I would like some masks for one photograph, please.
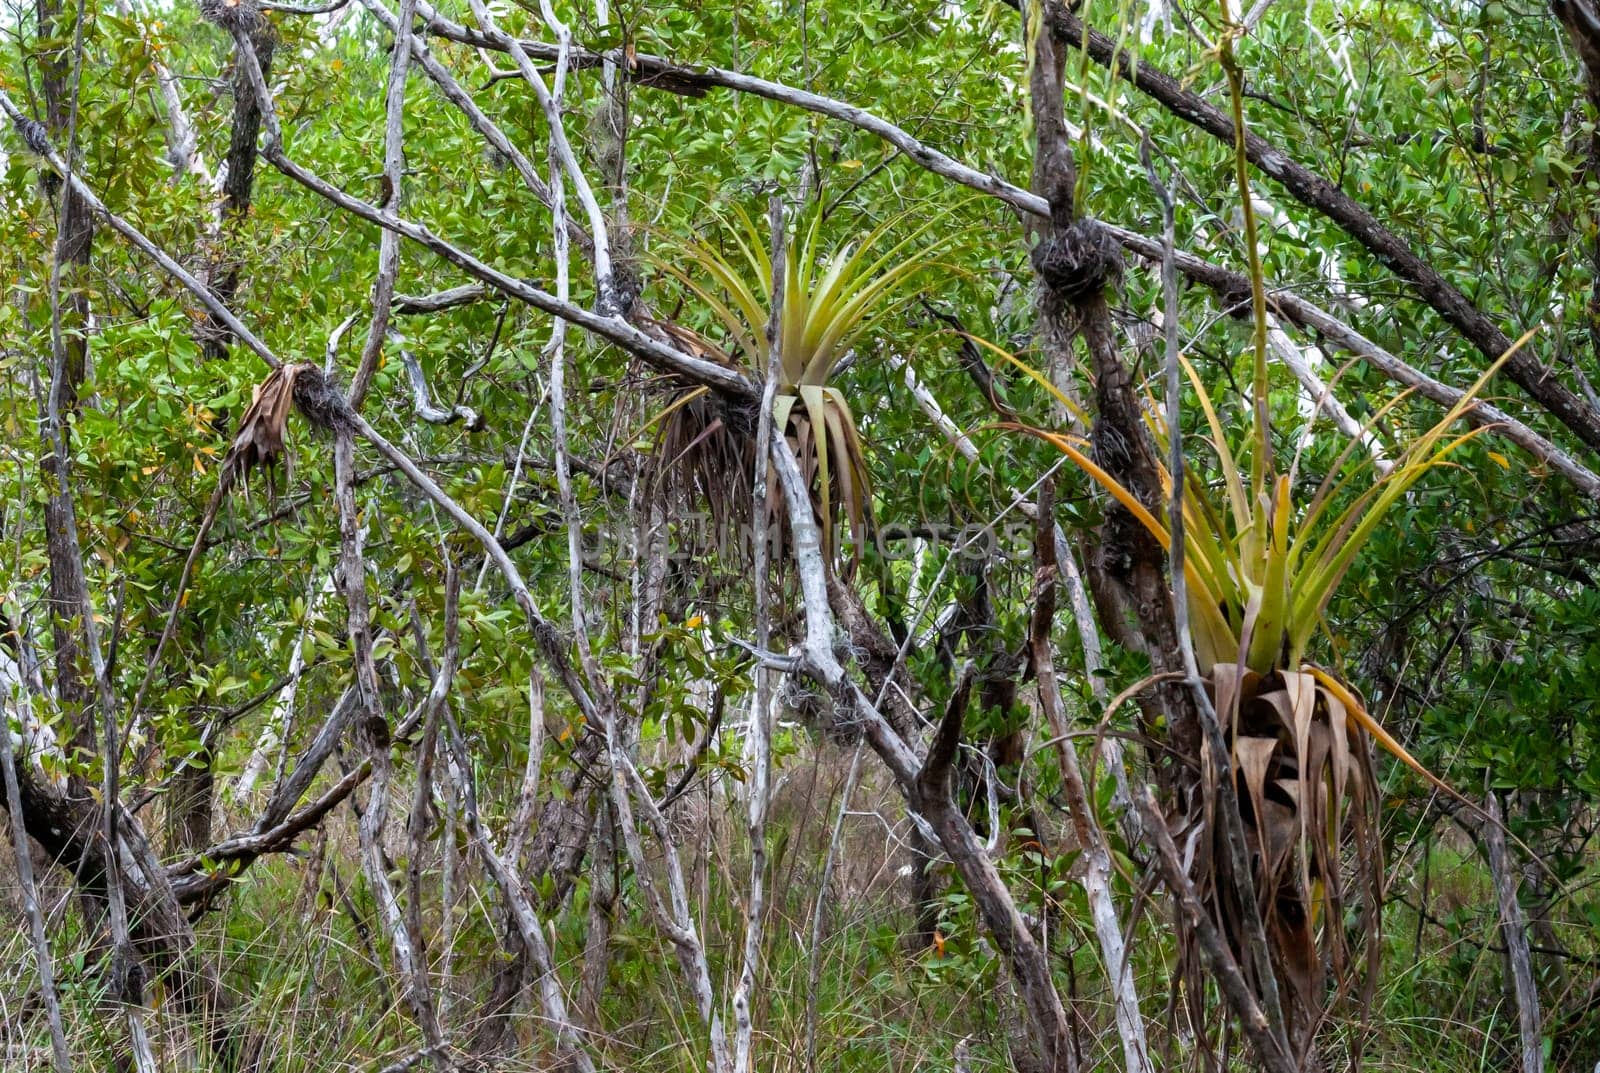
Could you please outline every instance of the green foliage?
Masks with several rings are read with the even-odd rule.
[[[1596,954],[1595,805],[1600,798],[1600,602],[1590,504],[1490,433],[1467,435],[1357,361],[1332,387],[1398,466],[1370,481],[1285,367],[1258,369],[1249,332],[1196,287],[1183,294],[1179,324],[1194,371],[1186,401],[1191,591],[1208,662],[1295,669],[1314,653],[1340,681],[1363,687],[1392,742],[1455,787],[1502,792],[1515,834],[1547,855],[1564,888],[1529,878],[1523,895],[1571,958],[1540,957],[1543,997],[1570,1010]],[[905,632],[906,691],[926,716],[947,700],[958,661],[1019,646],[1035,580],[1025,541],[966,569],[949,533],[1016,521],[1015,498],[1061,457],[1050,443],[996,436],[971,464],[935,432],[884,355],[903,357],[959,430],[994,421],[952,337],[918,299],[1042,369],[1024,232],[1008,208],[958,191],[873,135],[770,101],[714,90],[695,98],[623,78],[633,252],[688,278],[645,291],[654,315],[689,327],[752,374],[764,370],[769,246],[750,216],[810,173],[814,203],[791,205],[782,425],[811,446],[822,516],[898,534],[866,552],[862,600]],[[1508,331],[1546,322],[1529,349],[1563,381],[1600,380],[1589,332],[1598,180],[1586,167],[1593,126],[1573,60],[1542,8],[1362,4],[1275,6],[1235,48],[1247,75],[1248,125],[1374,211]],[[677,396],[621,354],[574,331],[566,366],[587,620],[597,660],[639,733],[639,765],[653,793],[673,787],[708,734],[717,693],[727,711],[675,813],[720,996],[737,976],[745,879],[743,727],[750,707],[753,598],[746,559],[692,542],[695,519],[682,507],[640,522],[630,439]],[[965,1038],[974,1071],[1009,1064],[1002,966],[960,882],[941,875],[940,952],[906,950],[905,815],[870,763],[832,888],[819,891],[842,754],[800,703],[780,709],[771,922],[757,1037],[777,1069],[800,1067],[814,898],[829,907],[821,950],[819,1069],[950,1069]],[[86,3],[75,163],[105,201],[195,271],[237,266],[236,312],[285,359],[321,363],[336,325],[358,316],[332,357],[338,382],[349,382],[369,308],[379,234],[259,163],[253,211],[214,236],[214,192],[168,165],[158,60],[171,69],[213,171],[230,143],[233,43],[187,4],[142,4],[135,19]],[[266,740],[265,777],[293,759],[354,677],[339,592],[331,445],[291,420],[289,468],[274,500],[260,482],[224,505],[146,709],[134,723],[123,776],[153,831],[169,778],[214,744],[219,837],[249,828],[264,787],[236,800],[230,781]],[[71,425],[75,509],[97,619],[118,641],[112,688],[124,700],[138,687],[231,434],[265,368],[243,348],[202,362],[195,301],[104,228],[80,286],[93,314],[84,402]],[[588,4],[557,3],[580,43],[733,68],[859,103],[965,164],[1023,184],[1031,170],[1019,19],[1005,3],[625,3],[602,29]],[[373,898],[355,874],[355,820],[343,809],[293,857],[257,865],[198,926],[240,1019],[267,1040],[262,1069],[378,1068],[416,1049]],[[365,415],[506,542],[546,618],[570,623],[566,537],[550,462],[548,318],[489,299],[395,324],[438,399],[460,398],[487,418],[485,432],[417,422],[396,347],[385,352]],[[468,544],[378,458],[362,449],[358,490],[387,709],[400,716],[420,702],[440,651],[446,561],[464,570],[454,717],[470,745],[484,819],[506,836],[529,753],[529,681],[539,663],[517,606]],[[1386,953],[1364,1069],[1501,1069],[1508,1028],[1492,899],[1476,852],[1398,772],[1382,772],[1380,816],[1393,879],[1384,908]],[[49,372],[48,280],[57,209],[9,127],[0,143],[0,610],[27,623],[52,678],[38,433]],[[1159,219],[1138,158],[1139,131],[1182,173],[1178,245],[1238,271],[1248,264],[1233,153],[1076,57],[1067,76],[1085,212],[1151,234]],[[405,214],[511,274],[548,286],[555,275],[548,211],[415,67],[407,87]],[[287,152],[343,189],[375,199],[390,39],[364,11],[318,19],[271,12]],[[1377,343],[1459,387],[1477,383],[1486,363],[1336,227],[1255,174],[1264,279],[1323,301]],[[626,865],[596,1046],[614,1068],[704,1069],[703,1030]],[[1024,909],[1043,922],[1060,986],[1098,1021],[1105,998],[1047,752],[1030,753],[1013,783],[1039,806],[996,863]],[[420,916],[436,974],[451,949],[453,1032],[476,1024],[505,926],[483,875],[469,867],[444,905],[445,850],[466,856],[459,812],[431,816]],[[85,1068],[110,1068],[122,1043],[79,911],[56,872],[46,892],[70,1035]],[[542,169],[549,136],[527,89],[469,46],[430,37],[429,48]],[[1178,953],[1118,833],[1104,765],[1094,786],[1120,862],[1118,905],[1143,907],[1130,926],[1146,1011],[1158,1012]],[[1087,20],[1199,90],[1222,74],[1184,27],[1113,6],[1083,8]],[[1072,716],[1087,732],[1113,696],[1149,675],[1145,656],[1110,644],[1098,683],[1086,672],[1077,625],[1055,637]],[[984,350],[1003,398],[1028,423],[1053,426],[1057,397],[1087,398],[1087,378],[1067,361],[1032,379]],[[576,745],[588,731],[567,695],[546,684],[542,786],[583,786]],[[601,73],[576,69],[567,77],[568,132],[591,176],[608,153]],[[0,14],[0,85],[41,115],[32,9]],[[1141,324],[1161,305],[1156,274],[1131,261],[1114,301],[1135,376],[1157,372]],[[587,873],[551,917],[562,984],[576,994],[593,882]],[[1072,546],[1103,519],[1090,476],[1062,470],[1060,517]],[[450,263],[405,245],[397,289],[419,295],[465,282]],[[994,612],[981,645],[941,618],[980,574]],[[0,995],[35,993],[22,931],[0,941]],[[514,1069],[550,1065],[538,1019],[519,1009]],[[1,1014],[0,1054],[32,1053],[43,1024]],[[1026,704],[972,712],[971,735],[1029,727]],[[1497,380],[1495,402],[1569,447],[1559,426]],[[1594,1051],[1593,1019],[1551,1041],[1556,1063]],[[1274,470],[1245,399],[1263,371],[1270,454],[1296,463]],[[303,665],[281,743],[267,736],[295,653]],[[779,650],[798,630],[798,599],[780,589],[773,614]],[[509,30],[540,37],[537,4],[496,7]],[[45,764],[95,782],[101,758],[83,751]],[[1117,1066],[1108,1036],[1088,1044],[1085,1068]],[[412,788],[413,751],[399,744],[397,796]],[[1285,323],[1313,361],[1343,362]],[[574,258],[574,300],[593,300],[581,258]],[[659,577],[648,577],[651,539],[670,545]],[[1107,732],[1145,732],[1125,708]],[[73,713],[39,713],[65,739]],[[179,1022],[162,993],[157,1034]],[[1334,1024],[1336,1046],[1365,1030]]]

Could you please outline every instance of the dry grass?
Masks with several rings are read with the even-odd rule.
[[[969,1070],[1026,1069],[1026,1056],[1012,1051],[1026,1036],[996,960],[958,892],[942,906],[943,954],[907,951],[907,820],[895,794],[869,767],[845,822],[837,867],[827,890],[818,993],[818,1070],[905,1071],[952,1070],[958,1046]],[[355,834],[348,814],[330,820],[322,849],[258,865],[197,928],[201,949],[221,970],[236,1020],[252,1041],[261,1073],[374,1070],[416,1051],[416,1033],[389,978],[388,953],[354,864]],[[1409,878],[1390,887],[1385,965],[1369,1030],[1337,1025],[1330,1035],[1331,1058],[1361,1039],[1364,1071],[1500,1070],[1516,1038],[1502,984],[1492,897],[1481,865],[1464,842],[1444,842],[1428,850],[1428,920],[1406,907],[1420,896],[1423,857],[1399,863]],[[809,928],[850,749],[807,745],[781,767],[771,818],[773,876],[765,984],[755,1006],[763,1070],[805,1072]],[[625,884],[599,1033],[591,1041],[601,1067],[696,1072],[703,1067],[702,1030],[681,989],[671,955]],[[743,931],[738,899],[747,863],[736,783],[699,785],[674,812],[718,994],[731,995]],[[424,924],[436,987],[451,1040],[469,1039],[497,959],[491,887],[470,867],[458,877],[451,906],[449,973],[446,977],[439,858],[424,861]],[[121,1025],[96,1002],[98,972],[64,878],[40,861],[69,1039],[80,1068],[108,1068],[122,1045]],[[0,1068],[18,1071],[47,1068],[49,1052],[8,852],[0,858],[0,910],[19,925],[0,941]],[[1085,1069],[1115,1068],[1119,1064],[1102,972],[1075,905],[1076,886],[1064,884],[1053,925],[1060,985],[1085,1018]],[[1160,908],[1151,906],[1138,924],[1136,970],[1151,1022],[1161,1021],[1173,949]],[[556,1068],[537,1010],[525,997],[514,1008],[512,1041],[493,1066],[508,1073]],[[552,924],[560,973],[570,994],[579,978],[588,888],[582,884]],[[151,1027],[167,1068],[214,1068],[202,1052],[193,1067],[183,1060],[192,1028],[156,987]],[[1596,944],[1574,921],[1555,925],[1562,939],[1580,952]],[[1184,1041],[1156,1029],[1151,1045],[1186,1062]],[[1010,880],[1028,901],[1024,863],[1006,861]],[[1579,1053],[1551,1069],[1583,1069]]]

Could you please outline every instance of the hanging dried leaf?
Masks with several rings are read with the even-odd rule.
[[[243,480],[257,467],[267,472],[270,488],[273,465],[284,450],[287,420],[293,405],[295,380],[305,365],[287,364],[274,369],[254,390],[251,402],[241,419],[238,430],[224,460],[224,474]]]
[[[241,419],[239,428],[223,461],[223,481],[244,480],[258,467],[267,473],[270,493],[276,494],[272,487],[274,467],[278,457],[284,456],[287,469],[289,456],[284,453],[288,417],[292,409],[298,409],[312,426],[327,432],[345,423],[348,412],[342,396],[314,365],[294,362],[277,367],[254,389],[252,400]]]
[[[1276,972],[1288,985],[1290,1018],[1303,1030],[1317,1023],[1328,1000],[1323,967],[1331,967],[1339,993],[1369,995],[1370,978],[1355,988],[1346,925],[1347,893],[1359,891],[1363,925],[1358,931],[1371,951],[1376,946],[1381,850],[1376,828],[1377,802],[1368,737],[1352,732],[1350,708],[1311,674],[1287,669],[1261,676],[1239,664],[1217,664],[1209,684],[1220,715],[1237,714],[1228,727],[1246,837],[1254,856],[1250,877],[1227,876],[1228,856],[1217,824],[1207,825],[1212,852],[1196,854],[1195,887],[1209,900],[1247,971],[1250,967],[1237,892],[1240,881],[1256,886]],[[1203,794],[1214,799],[1214,784]]]

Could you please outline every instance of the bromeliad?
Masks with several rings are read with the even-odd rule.
[[[939,218],[935,217],[879,251],[901,218],[891,218],[861,237],[827,253],[822,238],[823,214],[819,208],[785,249],[784,291],[776,337],[779,376],[773,418],[788,438],[813,489],[826,554],[831,561],[839,550],[833,520],[842,508],[856,553],[864,546],[870,513],[870,480],[863,443],[850,404],[830,379],[870,328],[911,297],[909,284],[932,263],[928,250],[913,249]],[[674,243],[678,259],[659,258],[658,265],[687,289],[711,314],[725,336],[725,346],[693,332],[696,344],[723,361],[766,370],[770,357],[766,329],[773,304],[773,264],[757,226],[746,213],[736,209],[734,225],[727,228],[728,253],[703,242]],[[700,493],[711,497],[714,514],[726,506],[717,500],[740,468],[748,474],[747,450],[730,451],[725,429],[685,392],[664,412],[657,451],[663,466],[685,465],[697,474]]]
[[[1371,715],[1355,689],[1307,656],[1337,588],[1390,510],[1426,475],[1487,431],[1483,426],[1463,431],[1454,428],[1497,370],[1531,335],[1531,330],[1481,376],[1454,406],[1363,487],[1360,480],[1372,461],[1351,462],[1353,439],[1304,505],[1294,502],[1298,456],[1285,473],[1274,464],[1264,406],[1255,406],[1251,440],[1236,454],[1212,398],[1190,363],[1182,364],[1203,412],[1221,479],[1215,487],[1186,465],[1180,501],[1186,542],[1183,570],[1189,593],[1188,624],[1198,668],[1230,743],[1244,818],[1256,857],[1254,881],[1265,894],[1264,910],[1276,964],[1294,985],[1301,1012],[1314,1022],[1321,1005],[1319,929],[1337,978],[1348,968],[1340,846],[1349,834],[1360,884],[1373,892],[1378,877],[1377,786],[1367,741],[1375,741],[1435,787],[1464,800],[1409,754]],[[1134,517],[1170,553],[1172,541],[1168,523],[1090,457],[1076,435],[1012,423],[1004,426],[1040,438],[1064,454]],[[1237,910],[1218,875],[1196,876],[1226,923]],[[1146,408],[1147,427],[1164,447],[1168,431],[1154,404]],[[1071,404],[1043,375],[1026,371],[1065,405]],[[1163,493],[1174,496],[1172,474],[1162,465]],[[1258,355],[1257,391],[1265,384],[1264,360]],[[1404,394],[1378,411],[1376,421],[1400,402]]]

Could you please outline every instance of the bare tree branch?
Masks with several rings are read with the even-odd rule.
[[[441,1073],[455,1068],[447,1055],[422,951],[415,944],[390,880],[388,857],[383,844],[391,776],[391,729],[385,717],[374,657],[360,521],[354,493],[354,438],[349,428],[341,423],[334,428],[335,498],[338,506],[341,549],[339,580],[347,605],[347,631],[354,660],[358,737],[365,746],[372,769],[370,792],[358,824],[362,873],[386,921],[394,955],[405,982],[403,996],[422,1033],[427,1054]]]
[[[1006,956],[1052,1072],[1076,1073],[1076,1060],[1067,1013],[1054,984],[1044,950],[1033,937],[997,871],[964,815],[949,798],[930,798],[923,793],[923,762],[868,696],[847,677],[833,650],[834,630],[820,530],[796,456],[784,437],[774,436],[770,454],[788,512],[792,550],[801,587],[806,624],[798,668],[822,685],[842,712],[851,713],[860,722],[867,739],[889,769],[909,806],[930,824],[964,880],[1001,952]]]
[[[1202,952],[1212,973],[1263,1067],[1269,1073],[1301,1073],[1271,1031],[1268,1022],[1220,931],[1198,896],[1184,869],[1182,861],[1151,790],[1146,787],[1137,803],[1156,853],[1155,864],[1174,899],[1185,924],[1198,937]]]
[[[751,996],[757,986],[761,960],[767,862],[766,824],[771,792],[771,671],[759,661],[755,669],[755,692],[751,707],[750,733],[753,762],[747,792],[748,833],[751,853],[750,884],[745,909],[745,937],[742,966],[732,1001],[736,1033],[733,1067],[735,1073],[751,1073],[754,1026],[750,1009]],[[767,650],[770,636],[769,563],[770,542],[765,538],[766,519],[772,516],[768,456],[773,436],[785,436],[785,430],[776,428],[773,408],[782,368],[781,344],[786,262],[785,222],[782,198],[774,194],[769,200],[768,223],[770,234],[771,306],[765,331],[768,361],[758,419],[750,517],[756,520],[753,581],[755,588],[755,632],[757,648]]]
[[[561,112],[560,92],[569,60],[571,32],[556,16],[547,0],[541,0],[540,8],[546,23],[557,37],[556,93],[552,94],[526,52],[515,38],[501,31],[483,0],[468,0],[480,27],[489,38],[509,52],[524,80],[532,90],[545,117],[550,136],[550,153],[570,180],[587,217],[593,239],[592,256],[594,267],[598,309],[604,313],[620,312],[615,292],[609,237],[604,214],[567,138]]]
[[[754,399],[755,388],[740,374],[716,363],[694,358],[649,336],[617,314],[592,311],[561,300],[493,268],[425,228],[342,191],[292,161],[283,153],[281,131],[268,89],[254,61],[253,51],[243,48],[244,60],[263,110],[266,132],[263,152],[273,164],[289,177],[346,211],[418,242],[479,280],[512,297],[579,326],[618,345],[664,371],[685,375],[693,381],[733,396]],[[248,45],[248,39],[235,31],[236,40]]]
[[[1115,1019],[1128,1073],[1154,1073],[1130,955],[1112,896],[1111,883],[1112,862],[1106,839],[1093,812],[1092,803],[1069,732],[1067,718],[1055,671],[1051,632],[1055,613],[1058,567],[1052,484],[1048,481],[1040,489],[1035,546],[1035,603],[1029,635],[1030,656],[1039,696],[1055,746],[1068,815],[1085,863],[1082,881],[1114,1001]]]
[[[1462,399],[1465,392],[1425,374],[1383,348],[1325,310],[1289,291],[1269,291],[1268,305],[1290,321],[1312,331],[1379,371],[1391,380],[1448,409]],[[1600,498],[1600,477],[1559,447],[1504,410],[1479,399],[1466,410],[1463,419],[1471,424],[1488,428],[1566,477],[1578,490],[1593,498]],[[1213,291],[1223,302],[1233,305],[1250,290],[1246,277],[1181,251],[1174,251],[1174,265],[1187,277]],[[1105,223],[1103,227],[1126,249],[1159,264],[1163,256],[1161,242]]]
[[[167,872],[173,880],[173,892],[179,903],[188,904],[209,898],[260,857],[290,849],[298,836],[318,824],[371,775],[371,761],[363,761],[338,780],[313,802],[269,830],[231,837],[168,867]],[[200,876],[195,874],[218,864],[232,865],[228,870],[217,869]]]
[[[478,105],[472,97],[430,52],[424,39],[412,33],[409,40],[413,57],[447,100],[461,112],[495,152],[509,162],[536,198],[547,206],[553,207],[553,193],[526,155]],[[399,24],[395,15],[379,0],[362,0],[363,5],[392,33],[397,33]],[[567,225],[570,238],[584,251],[592,249],[593,239],[570,219]],[[403,300],[399,300],[395,312],[402,313],[421,311],[406,308]]]
[[[410,65],[412,29],[416,0],[401,0],[385,98],[385,124],[382,178],[384,197],[381,209],[398,215],[403,203],[403,186],[405,169],[404,122],[406,81]],[[367,337],[348,391],[348,403],[354,410],[360,411],[386,341],[400,260],[400,235],[386,229],[381,232],[377,272],[372,289],[372,308]]]

